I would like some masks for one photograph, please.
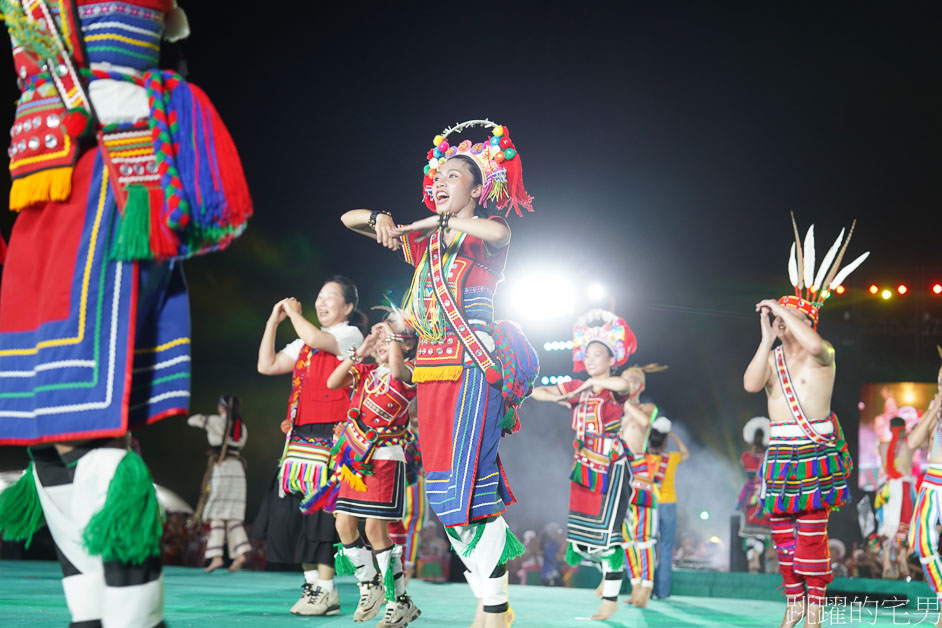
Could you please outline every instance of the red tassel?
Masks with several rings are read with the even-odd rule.
[[[521,206],[525,208],[530,212],[533,212],[532,202],[532,198],[527,192],[524,187],[522,179],[522,163],[518,153],[513,159],[503,161],[506,173],[509,196],[496,205],[499,210],[506,210],[505,216],[509,216],[510,210],[513,209],[518,216],[522,217]]]
[[[70,109],[63,117],[62,125],[67,135],[74,139],[81,137],[89,128],[89,113],[83,109]]]
[[[432,197],[431,190],[433,184],[433,180],[429,176],[425,175],[423,179],[422,190],[424,203],[428,209],[434,212],[436,211],[434,200]]]
[[[158,259],[174,257],[180,254],[178,239],[168,227],[161,217],[164,197],[162,189],[156,188],[148,189],[149,197],[150,219],[149,246],[154,258]]]
[[[214,145],[214,150],[220,178],[219,184],[227,204],[226,222],[233,227],[244,224],[253,213],[253,206],[241,162],[233,141],[227,129],[206,95],[199,87],[190,84],[189,87],[200,108],[209,113]]]

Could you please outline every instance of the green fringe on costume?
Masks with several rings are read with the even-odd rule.
[[[602,557],[602,561],[606,562],[609,565],[609,569],[613,572],[621,571],[624,565],[625,551],[619,546],[616,547],[612,548],[612,552],[609,556]]]
[[[449,527],[445,527],[445,531],[447,535],[456,540],[460,540],[460,536],[453,528]]]
[[[506,564],[508,561],[525,554],[525,548],[518,538],[514,535],[509,527],[506,530],[506,537],[502,553],[498,561],[498,565]]]
[[[384,575],[384,581],[385,597],[386,601],[393,601],[396,599],[395,588],[395,581],[393,563],[397,558],[390,549],[391,556]]]
[[[567,549],[565,557],[565,562],[571,566],[577,566],[581,562],[583,558],[580,554],[576,552],[572,543],[571,542],[567,544]]]
[[[151,477],[142,459],[134,452],[128,452],[118,465],[108,488],[105,504],[91,519],[85,528],[83,539],[85,547],[91,555],[100,555],[104,561],[116,560],[124,563],[139,564],[152,557],[159,556],[162,525],[159,506]]]
[[[110,259],[118,260],[153,259],[153,254],[150,248],[150,199],[147,189],[141,185],[130,185],[127,190],[128,196],[116,235],[111,248]]]
[[[33,474],[33,462],[31,461],[22,477],[15,483],[0,493],[0,529],[3,533],[3,539],[11,541],[25,541],[25,547],[29,548],[34,534],[44,523],[44,517]]]
[[[485,524],[481,523],[482,524],[476,524],[475,534],[461,555],[468,558],[482,537],[483,536]]]
[[[498,428],[502,430],[512,430],[517,424],[517,409],[513,407],[507,410],[507,411],[498,424]]]
[[[355,575],[355,567],[350,559],[344,554],[344,548],[342,543],[336,543],[335,546],[336,550],[335,557],[335,571],[337,575]]]

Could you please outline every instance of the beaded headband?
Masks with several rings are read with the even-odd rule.
[[[797,225],[792,213],[792,223],[795,241],[792,245],[788,265],[789,278],[796,294],[783,296],[779,300],[780,305],[803,312],[811,318],[816,329],[821,308],[833,290],[839,285],[869,256],[869,252],[865,252],[838,272],[840,264],[850,242],[856,222],[854,220],[845,241],[843,229],[825,256],[819,267],[815,273],[815,254],[814,225],[811,225],[806,234],[803,247],[799,237]]]
[[[573,327],[573,355],[574,371],[579,372],[585,370],[584,362],[588,345],[594,342],[600,343],[610,351],[616,360],[616,366],[622,366],[627,362],[628,356],[636,350],[637,346],[636,337],[624,319],[609,311],[597,308],[589,311],[578,318]]]
[[[485,207],[492,201],[499,211],[504,211],[507,216],[512,208],[518,216],[522,216],[521,207],[532,213],[532,198],[525,190],[522,180],[522,166],[520,156],[509,136],[509,131],[506,126],[502,126],[485,119],[467,121],[445,129],[433,139],[433,147],[427,154],[428,164],[424,167],[423,199],[429,210],[436,211],[432,190],[434,177],[438,169],[450,158],[461,155],[470,158],[480,169],[484,188],[480,203]],[[452,146],[447,139],[452,133],[459,133],[476,126],[491,129],[491,137],[486,141],[474,143],[466,139]]]

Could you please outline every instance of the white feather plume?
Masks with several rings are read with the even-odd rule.
[[[825,257],[822,261],[815,278],[813,286],[812,286],[815,291],[822,287],[822,283],[843,241],[845,230],[842,228],[841,232],[834,243],[828,251]]]
[[[805,236],[803,248],[804,258],[804,281],[805,287],[809,288],[812,286],[814,278],[815,257],[814,238],[814,225],[812,224],[809,228]]]
[[[788,263],[788,271],[789,279],[793,286],[797,288],[798,284],[798,272],[796,252],[796,244],[793,242],[791,246],[790,255]]]
[[[828,289],[834,289],[844,281],[869,255],[869,251],[863,254],[846,266],[838,273],[830,284]]]

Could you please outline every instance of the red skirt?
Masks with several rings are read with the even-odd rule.
[[[396,521],[403,518],[405,495],[405,462],[390,460],[372,460],[372,474],[363,478],[367,491],[357,491],[347,482],[341,481],[334,513],[346,513],[357,517]]]

